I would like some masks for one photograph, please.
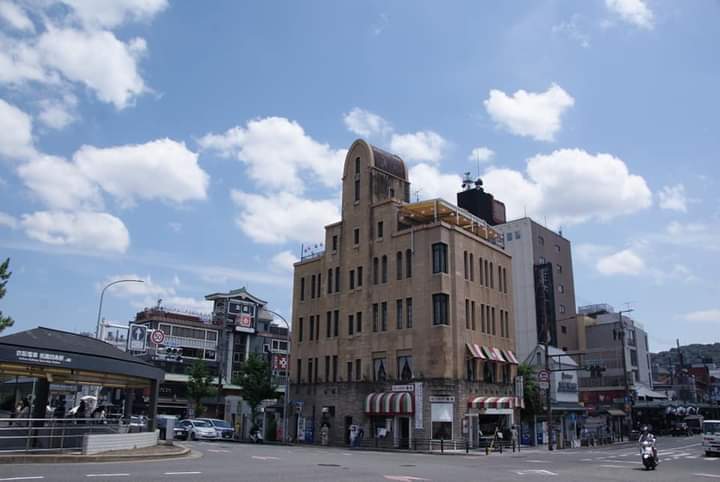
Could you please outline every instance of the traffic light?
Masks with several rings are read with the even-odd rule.
[[[176,347],[168,347],[165,351],[165,359],[168,361],[174,361],[182,363],[183,359],[182,354],[182,348]]]
[[[604,367],[597,365],[592,365],[588,367],[587,368],[587,369],[590,373],[590,377],[593,378],[598,378],[602,377],[602,373],[605,371],[605,367]]]

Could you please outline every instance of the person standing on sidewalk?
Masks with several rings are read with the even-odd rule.
[[[520,449],[518,441],[518,433],[517,426],[513,424],[510,429],[511,435],[511,439],[513,452],[515,452],[517,446],[518,453]]]

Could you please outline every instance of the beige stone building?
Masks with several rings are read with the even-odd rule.
[[[510,256],[502,249],[503,238],[482,220],[441,199],[410,203],[407,170],[402,159],[357,139],[348,150],[343,175],[341,221],[325,227],[325,251],[307,256],[295,265],[291,365],[292,435],[300,440],[318,441],[321,425],[328,424],[331,444],[348,443],[352,426],[362,429],[366,439],[380,435],[387,444],[409,446],[414,440],[467,438],[476,444],[479,429],[486,433],[498,425],[510,426],[517,414],[514,382],[516,366]]]

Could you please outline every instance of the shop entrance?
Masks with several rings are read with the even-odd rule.
[[[410,449],[410,419],[406,417],[399,417],[399,436],[400,434],[399,443],[399,448],[404,449]]]

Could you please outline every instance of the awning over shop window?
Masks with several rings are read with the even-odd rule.
[[[364,409],[365,413],[369,415],[401,415],[414,413],[414,402],[412,394],[408,392],[382,392],[380,393],[371,393],[366,397]]]
[[[485,355],[487,360],[494,361],[501,363],[507,363],[518,364],[517,360],[513,355],[511,359],[506,352],[495,347],[482,346],[482,351]]]
[[[503,354],[504,354],[506,359],[509,363],[517,365],[519,363],[515,355],[514,354],[511,350],[503,350]]]
[[[478,345],[477,344],[467,343],[467,348],[474,358],[478,358],[484,360],[488,359],[484,353],[483,354],[482,348]]]
[[[607,413],[611,416],[618,417],[622,417],[626,416],[626,413],[624,411],[616,409],[607,409]]]
[[[521,406],[517,397],[473,397],[468,402],[468,408],[485,409],[510,409]]]

